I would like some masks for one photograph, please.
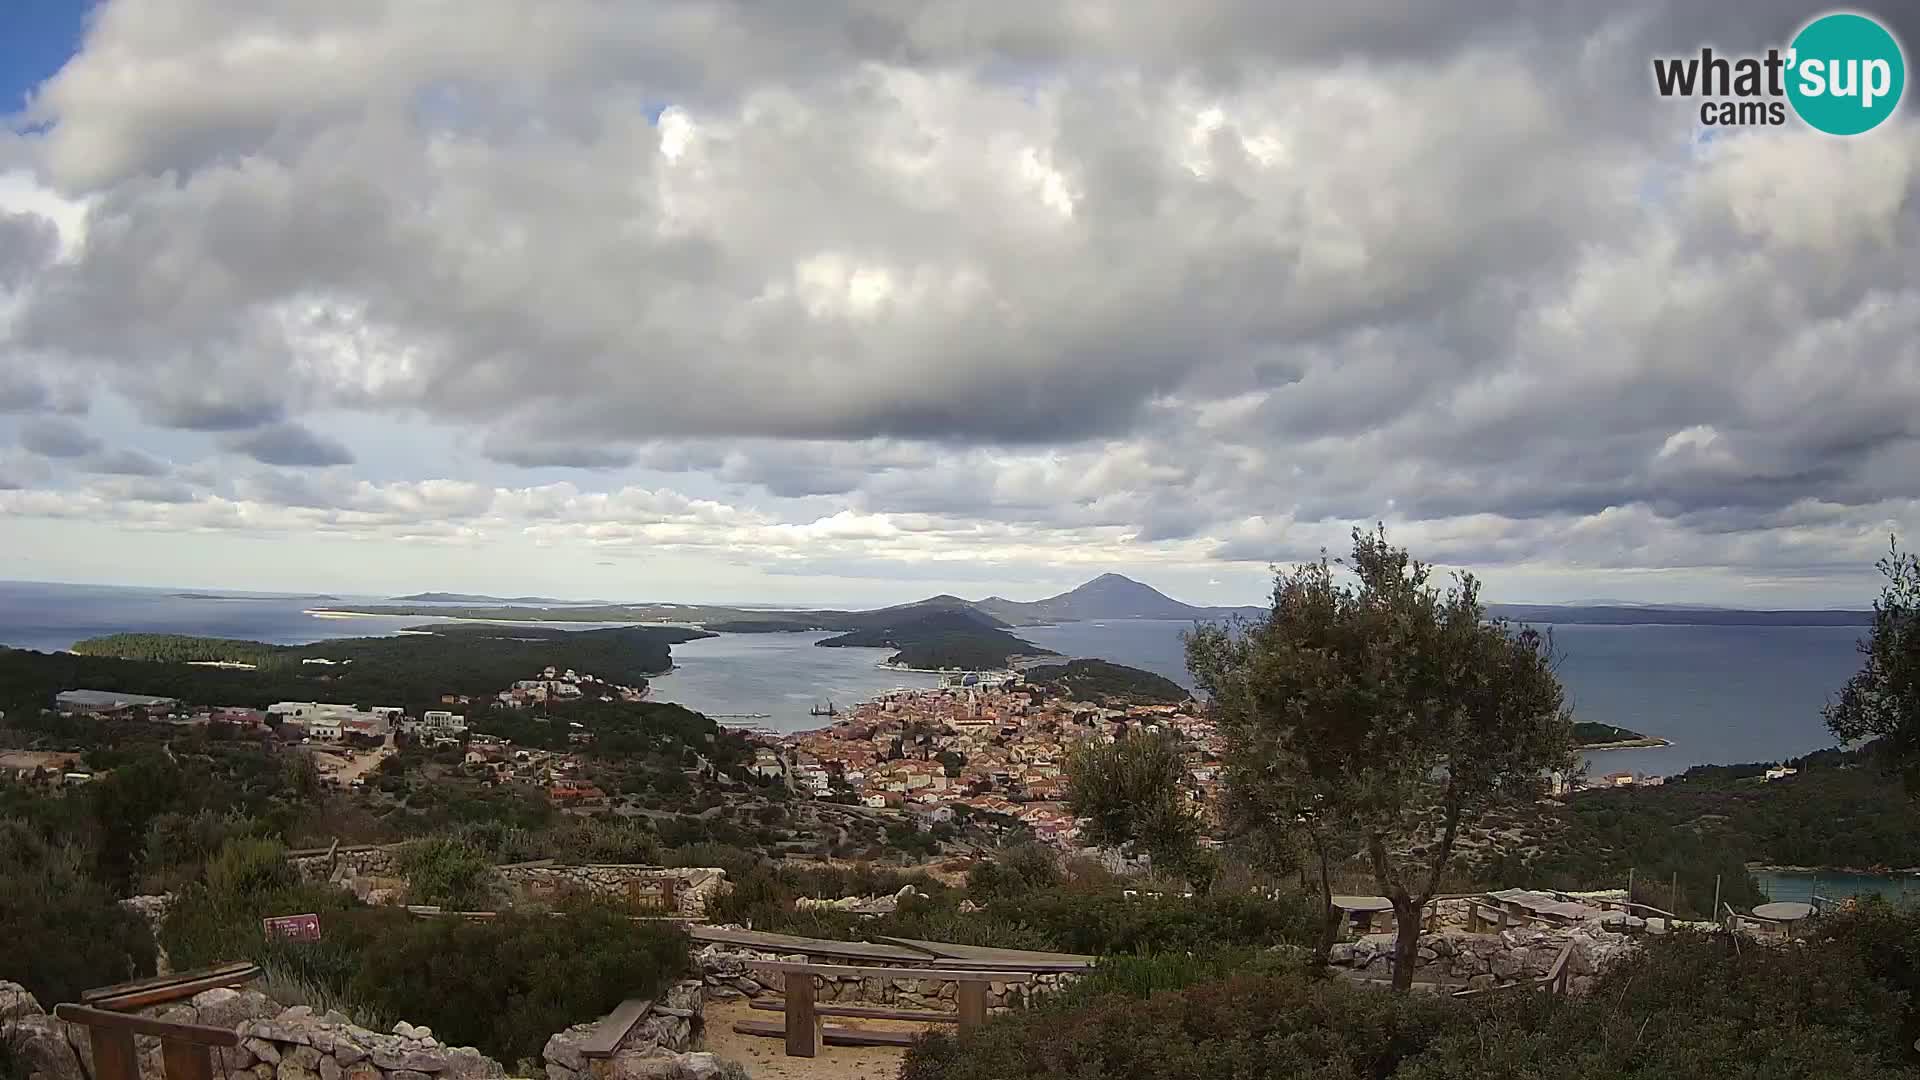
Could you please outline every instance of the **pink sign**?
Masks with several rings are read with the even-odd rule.
[[[321,939],[318,914],[302,914],[297,915],[267,918],[263,920],[265,934],[270,938],[278,937],[287,940],[295,941],[316,942]]]

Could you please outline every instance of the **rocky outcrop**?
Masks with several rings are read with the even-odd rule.
[[[610,1058],[586,1058],[580,1049],[600,1024],[598,1020],[577,1025],[549,1037],[542,1054],[547,1080],[639,1080],[650,1077],[709,1077],[718,1075],[721,1067],[711,1054],[689,1052],[702,1023],[704,995],[701,980],[686,980],[668,989],[631,1027]]]
[[[84,1066],[70,1035],[70,1026],[45,1013],[33,995],[16,983],[0,981],[0,1038],[25,1080],[85,1080],[91,1074]]]
[[[816,1001],[823,1003],[867,1004],[931,1010],[957,1011],[958,984],[952,981],[916,977],[916,966],[902,965],[894,977],[814,976]],[[773,953],[720,944],[709,944],[694,953],[709,999],[724,1000],[782,994],[782,975],[749,969],[748,962],[769,961],[808,962],[807,955]],[[988,982],[988,1008],[1016,1007],[1024,1004],[1027,998],[1046,995],[1074,977],[1069,974],[1041,974],[1030,983]],[[861,961],[863,967],[895,967],[872,961]]]

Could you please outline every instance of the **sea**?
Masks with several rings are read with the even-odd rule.
[[[1833,745],[1819,710],[1859,666],[1857,627],[1758,627],[1564,624],[1550,627],[1560,659],[1557,669],[1575,716],[1669,739],[1669,748],[1594,752],[1587,761],[1594,772],[1677,773],[1694,764],[1776,761]],[[379,596],[243,594],[104,586],[0,582],[0,645],[45,651],[69,648],[76,640],[117,632],[156,632],[239,638],[286,644],[354,636],[381,636],[436,619],[425,617],[321,617],[305,613],[312,608],[381,602]],[[936,676],[885,668],[888,650],[814,647],[824,633],[722,635],[673,646],[675,671],[653,680],[653,696],[718,717],[746,717],[771,730],[801,730],[819,724],[814,708],[844,707],[896,687],[932,686]],[[1155,672],[1191,688],[1181,636],[1193,627],[1185,621],[1115,620],[1020,628],[1019,635],[1065,656],[1103,659]],[[581,630],[592,624],[558,623]]]
[[[1591,771],[1671,775],[1696,764],[1777,761],[1833,745],[1820,709],[1859,666],[1858,627],[1760,627],[1562,624],[1550,626],[1559,658],[1557,670],[1577,719],[1601,722],[1671,740],[1667,748],[1596,752],[1586,758]],[[350,636],[381,636],[434,619],[422,617],[320,617],[305,613],[312,607],[378,603],[378,597],[237,594],[120,587],[0,582],[0,644],[44,651],[66,649],[79,639],[117,632],[162,632],[239,638],[287,644]],[[885,668],[888,650],[814,647],[825,633],[723,635],[673,646],[675,669],[651,681],[652,699],[679,703],[726,723],[777,731],[802,730],[825,723],[815,710],[841,709],[893,688],[934,686],[937,676]],[[1191,687],[1181,637],[1193,624],[1179,621],[1116,620],[1020,628],[1019,635],[1067,657],[1097,658],[1149,670]],[[1872,890],[1895,899],[1920,899],[1920,879],[1823,876],[1771,871],[1757,875],[1775,899],[1802,899],[1816,888],[1827,897]],[[580,630],[587,624],[552,624]]]

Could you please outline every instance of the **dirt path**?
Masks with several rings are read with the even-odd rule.
[[[813,1059],[786,1057],[782,1040],[734,1033],[732,1024],[741,1019],[776,1020],[780,1013],[751,1009],[745,1001],[708,1003],[704,1011],[704,1049],[744,1065],[754,1080],[895,1080],[906,1052],[901,1048],[821,1046]],[[925,1030],[929,1025],[892,1021],[870,1020],[832,1020],[828,1022],[851,1023],[866,1027],[915,1032]]]
[[[351,761],[338,752],[319,749],[313,751],[317,764],[333,766],[329,774],[344,787],[368,774],[387,758],[396,752],[390,742],[372,751],[357,751]]]

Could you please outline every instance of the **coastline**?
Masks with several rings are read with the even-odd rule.
[[[1673,743],[1669,740],[1657,737],[1644,737],[1636,739],[1594,744],[1582,744],[1574,746],[1575,752],[1589,752],[1626,749],[1657,748],[1671,747]]]
[[[1749,873],[1760,872],[1782,874],[1804,874],[1808,875],[1839,874],[1877,878],[1896,878],[1906,876],[1920,876],[1920,866],[1883,869],[1824,866],[1816,867],[1749,863],[1745,866]]]

